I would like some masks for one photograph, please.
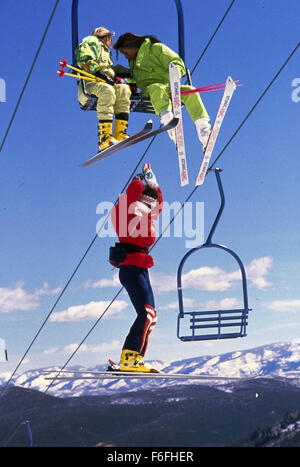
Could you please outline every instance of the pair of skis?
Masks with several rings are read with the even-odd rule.
[[[175,129],[176,135],[176,144],[178,156],[181,185],[182,187],[188,183],[188,174],[184,140],[182,118],[181,102],[180,83],[180,76],[178,70],[174,64],[170,63],[169,68],[170,84],[174,116],[176,116],[179,120],[178,124]],[[224,91],[218,111],[206,146],[200,166],[195,185],[202,185],[204,181],[215,144],[223,121],[233,94],[236,88],[236,83],[228,76]]]
[[[241,380],[252,380],[262,375],[260,374],[247,377],[226,377],[198,374],[200,375],[193,374],[171,373],[138,372],[122,371],[118,370],[108,371],[99,371],[77,370],[54,370],[44,372],[49,375],[44,378],[48,380],[63,381],[83,380],[112,379],[150,379],[169,379],[173,380],[175,379],[198,380],[226,381]],[[49,373],[56,373],[56,376],[50,376]]]
[[[169,123],[154,130],[152,129],[153,125],[150,119],[143,129],[134,135],[102,151],[100,151],[94,156],[82,164],[82,166],[89,166],[99,161],[124,149],[147,139],[155,136],[166,131],[175,131],[181,187],[189,184],[185,147],[182,118],[180,84],[180,75],[175,65],[172,62],[169,67],[170,83],[174,118]],[[233,94],[236,88],[236,83],[228,76],[221,101],[203,156],[200,166],[195,185],[202,185],[204,181],[215,144],[223,121]]]
[[[178,118],[173,118],[168,124],[157,129],[153,130],[153,125],[152,120],[149,120],[141,131],[116,144],[113,145],[104,150],[100,151],[94,156],[82,164],[80,166],[89,166],[110,156],[120,151],[121,150],[131,146],[144,140],[155,136],[165,131],[171,130],[176,126],[178,122]]]

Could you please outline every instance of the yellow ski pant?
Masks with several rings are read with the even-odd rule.
[[[125,113],[129,114],[130,110],[130,100],[131,92],[130,87],[126,84],[116,84],[113,86],[106,83],[98,82],[96,83],[90,82],[86,84],[86,93],[94,95],[98,98],[96,107],[98,120],[113,120],[113,114],[119,115],[117,114]],[[84,94],[80,83],[78,87],[78,99],[81,105],[85,105],[87,102],[87,98]]]
[[[155,110],[156,116],[159,116],[162,111],[167,110],[172,110],[172,106],[171,101],[169,96],[170,90],[168,84],[156,83],[147,86],[143,91],[143,95],[150,96],[151,102]],[[199,93],[191,93],[193,94],[181,95],[182,102],[185,106],[193,122],[201,118],[208,118],[208,114],[200,97]],[[181,85],[181,91],[195,89],[194,87],[187,85]]]

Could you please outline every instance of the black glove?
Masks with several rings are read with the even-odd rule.
[[[145,179],[143,178],[145,178],[143,174],[139,173],[141,174],[136,174],[133,179],[133,180],[138,179],[142,180],[141,181]]]
[[[124,78],[118,76],[114,78],[116,79],[114,80],[115,84],[127,84],[127,80]]]
[[[130,87],[131,93],[134,95],[136,95],[138,92],[136,83],[128,83]]]
[[[109,84],[113,86],[114,84],[114,80],[103,73],[100,70],[95,73],[95,76],[105,81]]]

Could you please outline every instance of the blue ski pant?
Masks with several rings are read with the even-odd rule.
[[[123,349],[135,351],[144,356],[147,349],[149,337],[157,321],[157,314],[155,308],[154,296],[149,278],[148,269],[141,268],[136,266],[121,266],[119,272],[119,280],[126,290],[137,314],[137,316],[124,342]]]

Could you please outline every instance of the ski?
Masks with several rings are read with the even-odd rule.
[[[152,129],[153,125],[152,120],[149,120],[146,124],[142,130],[126,139],[114,145],[113,145],[102,151],[100,151],[94,156],[82,164],[80,165],[83,166],[88,166],[93,164],[98,161],[103,159],[117,152],[126,147],[131,145],[136,139],[149,133]]]
[[[176,66],[172,63],[170,63],[169,68],[169,72],[170,86],[174,117],[177,117],[179,120],[175,130],[176,136],[176,146],[178,158],[180,177],[181,186],[185,186],[189,183],[188,176],[187,164],[185,147],[183,127],[182,116],[181,102],[180,81],[180,77],[179,72]]]
[[[173,118],[167,125],[157,128],[159,129],[152,130],[152,122],[150,119],[145,126],[141,131],[118,143],[102,151],[100,151],[94,156],[82,164],[81,165],[82,167],[89,166],[97,162],[102,160],[107,157],[120,151],[121,150],[131,146],[144,140],[155,136],[165,131],[172,129],[176,126],[178,122],[178,118]]]
[[[44,379],[51,380],[70,381],[74,380],[113,379],[134,379],[138,378],[145,379],[149,378],[156,379],[182,379],[205,380],[221,381],[244,380],[250,380],[262,376],[259,374],[247,377],[223,377],[208,375],[183,374],[177,373],[173,374],[167,373],[158,373],[152,372],[146,373],[115,370],[109,371],[88,371],[79,370],[75,371],[63,370],[60,372],[57,370],[52,371],[60,374],[57,376],[48,376]]]
[[[195,185],[197,186],[203,184],[208,168],[208,167],[212,154],[219,132],[227,110],[233,94],[236,88],[236,84],[235,83],[230,76],[227,79],[225,88],[219,108],[208,140],[201,163],[199,171],[197,177]]]

